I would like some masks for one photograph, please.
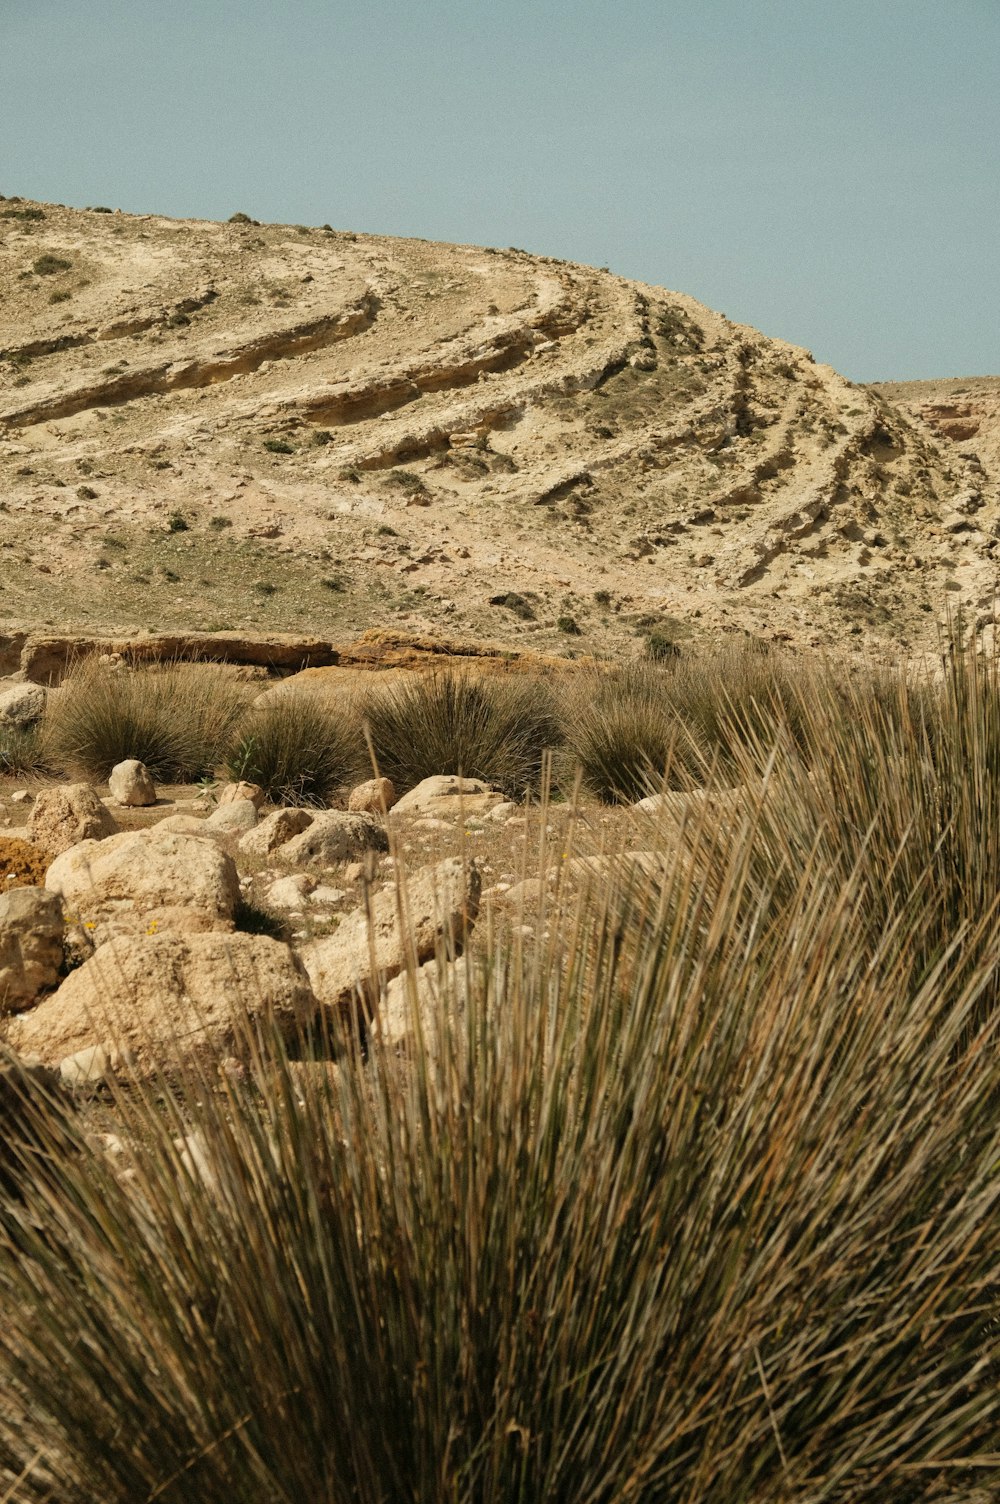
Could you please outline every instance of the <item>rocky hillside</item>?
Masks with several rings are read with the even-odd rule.
[[[308,631],[338,642],[374,626],[572,653],[633,653],[655,625],[677,638],[728,629],[795,643],[920,648],[959,605],[980,630],[993,620],[1000,383],[965,382],[962,392],[854,386],[801,350],[733,323],[687,297],[589,268],[525,254],[236,220],[221,224],[65,208],[6,198],[0,202],[0,626],[100,630]]]

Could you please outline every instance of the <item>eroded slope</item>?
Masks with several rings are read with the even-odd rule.
[[[326,229],[133,217],[3,200],[0,215],[0,620],[100,628],[306,629],[336,638],[386,624],[594,653],[633,652],[654,623],[682,635],[724,627],[802,643],[885,642],[907,651],[932,642],[940,620],[962,604],[981,627],[992,617],[997,454],[979,452],[888,390],[856,388],[800,350],[733,323],[682,295],[524,253],[360,236]]]

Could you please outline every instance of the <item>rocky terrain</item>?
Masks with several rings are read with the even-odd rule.
[[[29,630],[133,636],[138,632],[303,633],[336,645],[374,627],[567,654],[634,654],[654,626],[682,639],[729,629],[796,644],[919,652],[960,607],[976,631],[992,627],[1000,383],[988,380],[859,388],[796,348],[734,323],[683,295],[528,253],[365,236],[330,228],[180,221],[3,199],[0,212],[0,637],[20,644]]]

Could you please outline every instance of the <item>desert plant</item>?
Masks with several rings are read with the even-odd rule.
[[[312,694],[288,691],[251,710],[238,727],[227,753],[226,764],[230,777],[258,783],[275,803],[326,805],[332,803],[364,766],[364,745],[355,720],[350,714],[338,713]]]
[[[263,446],[269,453],[286,455],[295,453],[294,447],[285,440],[272,438],[263,440]]]
[[[214,665],[176,664],[161,668],[108,671],[93,659],[84,661],[67,679],[55,705],[46,715],[41,738],[46,756],[63,768],[104,779],[116,763],[134,757],[145,763],[154,778],[162,782],[191,780],[213,771],[220,761],[234,725],[246,709],[247,688]]]
[[[38,725],[22,726],[0,724],[0,776],[20,777],[46,772],[49,766],[48,757]]]
[[[180,511],[174,511],[168,519],[167,530],[171,533],[177,533],[189,530],[190,525],[186,517]]]
[[[636,663],[608,672],[583,673],[571,680],[563,696],[563,715],[569,751],[580,767],[586,786],[600,798],[609,802],[632,802],[664,786],[686,788],[699,781],[705,768],[697,740],[676,715],[671,704],[671,675],[661,667]]]
[[[72,262],[51,254],[45,254],[35,260],[32,269],[38,275],[54,275],[71,268]]]
[[[538,784],[546,748],[557,746],[562,737],[553,690],[543,678],[510,674],[484,678],[467,674],[443,673],[412,677],[408,682],[370,691],[360,703],[359,712],[365,723],[379,772],[391,779],[400,792],[435,774],[458,774],[483,780],[513,797],[521,797]]]
[[[486,942],[481,960],[439,965],[440,995],[405,1058],[370,1037],[367,1062],[348,1047],[336,1071],[300,1064],[270,1035],[242,1039],[250,1084],[212,1069],[178,1088],[165,1081],[118,1090],[113,1107],[134,1159],[131,1175],[89,1145],[85,1121],[29,1099],[6,1149],[18,1196],[0,1215],[1,1463],[25,1474],[17,1500],[322,1501],[635,1501],[695,1504],[870,1504],[992,1497],[1000,1480],[997,1123],[1000,1014],[976,1021],[979,995],[1000,963],[992,909],[980,911],[950,947],[974,943],[977,965],[964,975],[922,959],[923,893],[859,955],[857,934],[868,892],[854,877],[866,832],[846,837],[843,872],[781,840],[786,799],[810,800],[811,780],[792,772],[766,832],[753,812],[737,833],[693,853],[653,830],[658,879],[630,881],[616,862],[572,904],[557,888],[546,941]],[[776,841],[773,872],[794,870],[794,881],[770,890],[753,875],[758,846]],[[174,1140],[195,1129],[199,1153],[181,1157]]]

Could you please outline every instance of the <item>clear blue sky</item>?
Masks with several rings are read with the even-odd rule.
[[[522,248],[595,264],[689,293],[745,322],[809,347],[855,380],[1000,373],[1000,0],[0,0],[0,193],[215,219],[242,210],[262,219]]]

